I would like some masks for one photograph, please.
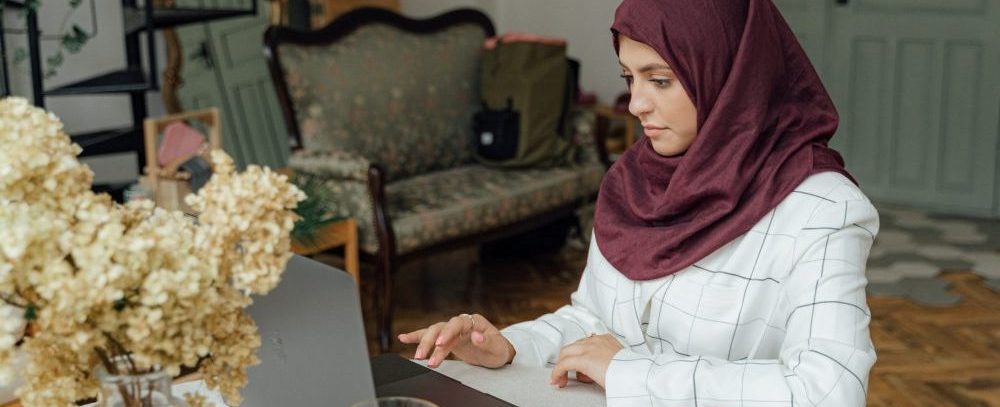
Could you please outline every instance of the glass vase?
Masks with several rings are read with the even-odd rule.
[[[99,367],[96,372],[100,385],[100,391],[97,407],[190,407],[185,401],[172,395],[172,377],[165,372],[161,370],[140,374],[111,374],[103,367]],[[127,370],[119,364],[122,370]]]

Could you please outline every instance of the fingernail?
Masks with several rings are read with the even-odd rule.
[[[417,351],[414,356],[414,358],[419,360],[424,358],[424,354],[423,351]]]

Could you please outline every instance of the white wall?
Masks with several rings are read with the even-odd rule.
[[[497,7],[498,0],[400,0],[400,11],[404,14],[413,17],[430,17],[455,8],[474,8],[482,11],[493,18],[496,25],[495,18]]]
[[[79,53],[73,54],[63,51],[64,59],[55,76],[43,80],[43,88],[48,89],[126,67],[121,2],[116,0],[95,0],[97,32],[83,47]],[[74,96],[51,96],[45,98],[46,109],[55,113],[63,122],[67,133],[72,134],[131,126],[131,107],[128,95],[78,95]],[[137,162],[133,154],[117,154],[112,156],[90,157],[82,160],[94,170],[96,183],[129,181],[138,174]],[[22,34],[5,34],[11,94],[32,98],[29,60],[25,60],[17,64],[12,63],[16,48],[27,48],[27,36]],[[66,1],[50,1],[43,1],[39,16],[39,28],[45,35],[58,34],[69,9]],[[86,0],[66,21],[65,30],[75,24],[89,32],[93,27],[91,16],[90,0]],[[165,109],[159,92],[146,92],[148,116],[160,116],[165,114]],[[26,23],[15,10],[9,9],[3,15],[5,29],[23,29]],[[40,42],[43,71],[46,65],[45,59],[59,50],[58,41],[46,40]],[[162,37],[157,35],[158,78],[162,78],[162,68],[166,61]]]
[[[94,0],[96,4],[97,35],[89,40],[79,53],[73,54],[64,51],[64,61],[54,77],[43,79],[44,87],[48,89],[107,72],[119,70],[126,66],[121,5],[120,1]],[[130,126],[131,118],[129,98],[125,95],[81,95],[50,97],[45,98],[46,107],[60,117],[69,133],[74,133]],[[30,63],[26,60],[18,64],[13,64],[13,56],[16,48],[27,48],[26,35],[6,34],[6,40],[12,93],[31,98]],[[39,16],[39,25],[44,34],[57,33],[68,9],[66,1],[43,1]],[[75,24],[88,31],[92,28],[90,4],[88,0],[83,2],[67,22],[67,28]],[[159,92],[147,92],[149,115],[162,115],[164,111]],[[4,28],[23,28],[26,22],[10,9],[4,15]],[[41,41],[41,61],[44,67],[46,58],[58,50],[58,41]],[[159,53],[158,62],[161,73],[165,58],[162,41],[157,46]]]
[[[624,82],[619,78],[620,70],[611,43],[610,28],[619,0],[401,0],[401,11],[405,14],[417,17],[431,16],[456,7],[471,7],[480,9],[490,16],[499,33],[515,31],[562,37],[568,40],[568,54],[581,62],[581,85],[585,91],[596,92],[602,102],[608,103],[625,90]]]
[[[416,17],[429,17],[457,7],[479,8],[492,18],[499,34],[513,30],[567,38],[569,55],[581,61],[581,85],[584,90],[597,93],[601,101],[608,102],[624,90],[608,31],[618,0],[401,0],[401,12]],[[125,67],[121,3],[116,0],[94,0],[97,5],[98,32],[77,55],[65,53],[65,59],[56,76],[44,80],[46,89]],[[124,95],[46,97],[47,108],[59,116],[70,134],[129,126],[131,121],[129,98]],[[6,34],[12,93],[30,98],[31,90],[28,61],[12,64],[14,49],[26,46],[26,35]],[[39,24],[44,33],[57,32],[66,14],[66,1],[43,1]],[[84,2],[67,23],[66,28],[76,23],[86,30],[91,28],[89,0]],[[162,116],[165,111],[159,92],[147,92],[148,115]],[[24,28],[24,21],[9,9],[4,15],[5,28]],[[166,60],[162,38],[157,36],[159,78]],[[57,49],[57,41],[42,41],[42,61]]]
[[[625,89],[619,77],[619,69],[612,49],[609,30],[617,0],[401,0],[401,11],[409,16],[428,17],[458,7],[472,7],[482,10],[491,17],[499,33],[510,31],[524,31],[567,38],[569,55],[582,61],[581,84],[586,91],[597,92],[602,101],[608,102]],[[96,0],[98,32],[77,55],[65,53],[65,60],[57,75],[44,81],[46,88],[68,83],[98,74],[123,68],[125,64],[120,1]],[[46,98],[47,107],[62,119],[69,133],[74,133],[128,126],[131,120],[128,97],[123,95],[85,95]],[[40,16],[40,27],[45,33],[58,31],[68,7],[64,1],[44,1]],[[13,94],[30,96],[31,90],[28,61],[9,65]],[[89,0],[84,2],[68,22],[67,27],[77,24],[86,30],[91,28]],[[151,116],[160,116],[165,112],[159,92],[147,92],[148,111]],[[7,34],[8,61],[12,61],[16,47],[26,47],[25,35]],[[25,22],[9,9],[4,15],[4,25],[8,28],[23,28]],[[42,41],[42,60],[57,49],[56,41]],[[157,36],[158,64],[161,71],[166,60],[162,40]]]

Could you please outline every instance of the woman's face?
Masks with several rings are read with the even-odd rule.
[[[697,134],[697,118],[696,109],[691,99],[667,63],[653,48],[623,35],[619,35],[619,61],[631,94],[629,108],[630,112],[641,120],[645,135],[650,138],[654,151],[663,156],[672,156],[683,154],[693,142]]]

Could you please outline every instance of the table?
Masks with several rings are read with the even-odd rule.
[[[547,368],[514,365],[510,365],[500,369],[490,369],[473,366],[459,361],[445,360],[437,371],[457,380],[470,387],[489,394],[521,407],[549,407],[562,406],[585,407],[605,407],[604,391],[597,384],[586,384],[570,380],[569,386],[559,389],[548,384],[551,370]],[[174,384],[174,396],[181,396],[188,392],[194,392],[206,396],[207,400],[215,402],[218,407],[226,407],[219,393],[208,390],[202,380]],[[427,365],[421,360],[413,363]]]
[[[292,252],[304,256],[308,256],[339,247],[343,246],[345,253],[345,269],[354,279],[356,284],[360,287],[360,271],[357,226],[355,219],[346,218],[334,221],[316,231],[314,240],[310,242],[304,242],[292,241]],[[288,167],[283,167],[275,171],[290,178],[294,176],[294,171]]]
[[[204,396],[209,405],[214,405],[216,407],[226,407],[228,406],[220,394],[214,391],[209,390],[203,380],[197,379],[198,380],[183,381],[183,380],[174,384],[172,388],[172,393],[174,397],[183,399],[184,394],[191,393],[200,394]],[[81,406],[84,407],[97,407],[96,403]]]
[[[176,380],[172,388],[172,392],[175,397],[182,398],[184,394],[191,392],[204,395],[208,401],[215,403],[215,407],[225,407],[227,406],[219,393],[209,390],[198,374],[194,374]],[[22,384],[24,380],[17,380],[14,386],[0,389],[0,400],[6,400],[12,398],[14,388]],[[21,404],[16,400],[4,402],[0,401],[0,407],[21,407]],[[82,406],[85,407],[96,407],[96,402]]]
[[[335,221],[320,228],[315,234],[314,240],[309,243],[292,240],[292,251],[297,254],[307,256],[322,252],[330,249],[343,246],[345,253],[345,269],[354,279],[356,284],[360,285],[360,272],[357,227],[355,220],[349,218]]]
[[[595,384],[585,384],[571,380],[567,387],[560,389],[549,385],[550,368],[510,365],[500,369],[490,369],[474,366],[459,361],[445,360],[437,370],[442,373],[457,380],[470,387],[489,394],[521,407],[547,407],[562,406],[585,407],[605,407],[604,390]]]
[[[558,389],[548,384],[551,369],[547,368],[514,365],[510,365],[500,369],[490,369],[473,366],[459,361],[445,360],[437,371],[457,380],[470,387],[489,394],[521,407],[553,407],[562,406],[585,407],[605,407],[604,390],[595,384],[588,384],[572,381],[566,388]],[[185,393],[192,392],[204,395],[208,401],[214,402],[217,407],[227,406],[219,394],[208,389],[202,380],[182,381],[174,384],[173,391],[174,395],[180,397]],[[421,360],[413,362],[425,365]]]

